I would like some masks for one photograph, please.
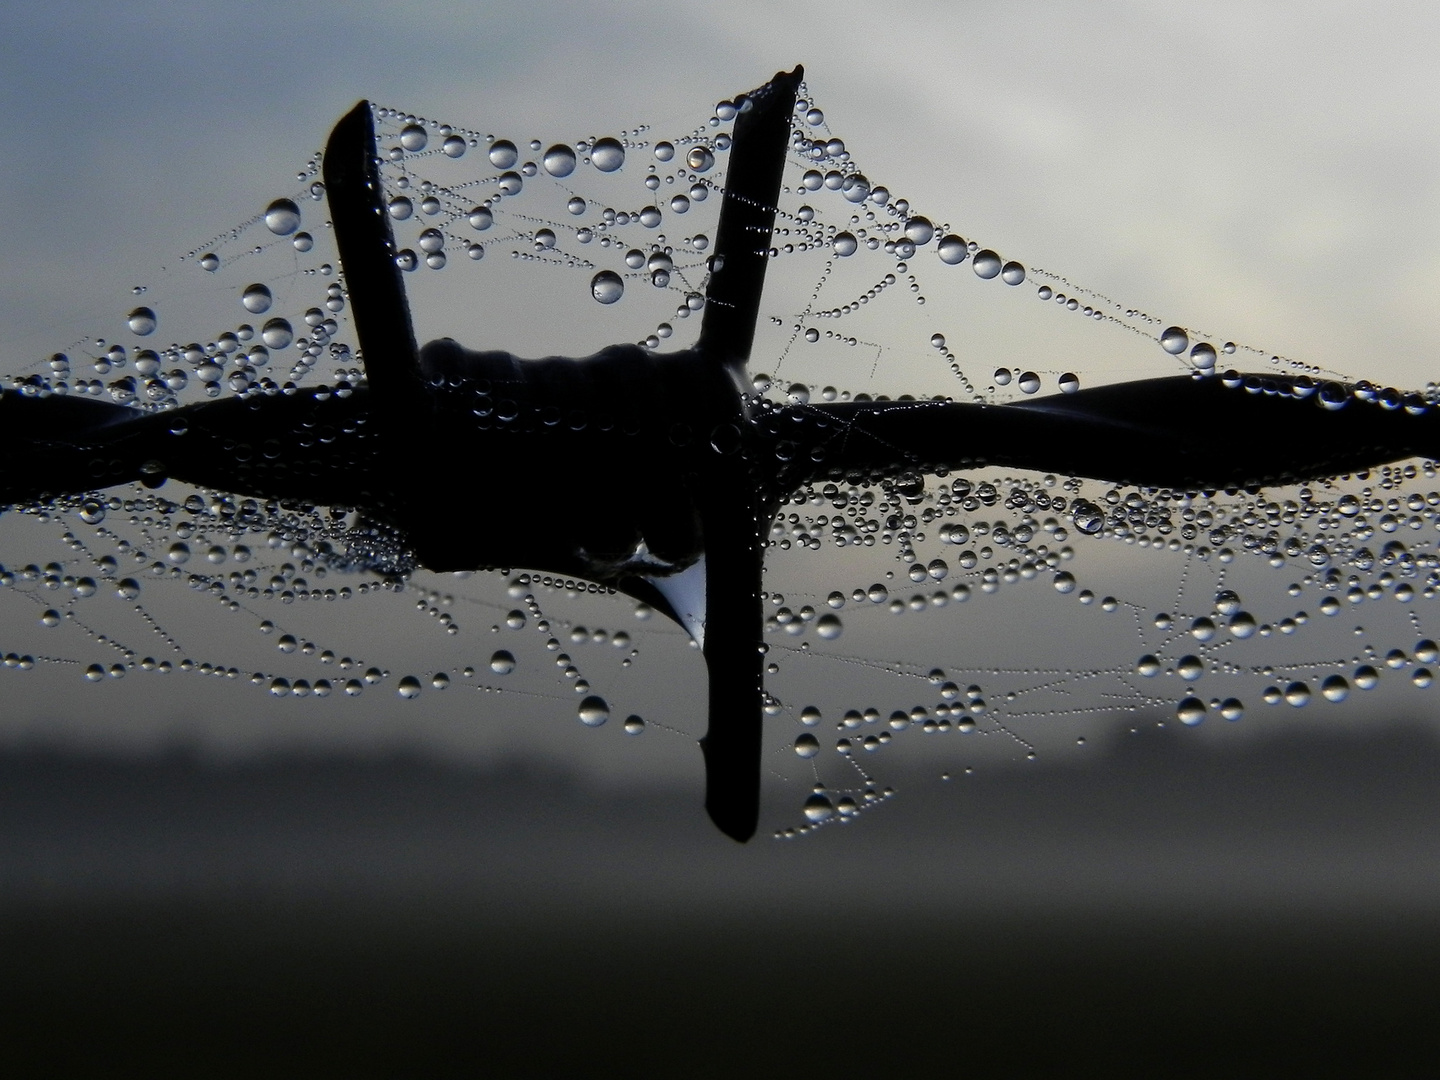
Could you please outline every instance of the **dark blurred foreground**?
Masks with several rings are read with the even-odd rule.
[[[692,791],[604,792],[515,762],[486,772],[408,758],[205,763],[190,754],[127,761],[25,749],[0,755],[0,1060],[14,1076],[760,1076],[826,1072],[847,1076],[951,1075],[1424,1076],[1440,1073],[1440,744],[1421,728],[1394,727],[1365,738],[1310,733],[1219,748],[1164,730],[1126,737],[1088,765],[1019,765],[947,784],[917,776],[880,812],[797,843],[759,840],[744,849],[712,833]]]

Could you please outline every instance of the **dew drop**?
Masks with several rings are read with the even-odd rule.
[[[282,318],[273,318],[266,322],[261,333],[262,340],[267,347],[274,349],[281,349],[289,346],[293,340],[293,331],[290,323]]]
[[[817,635],[826,640],[836,640],[843,632],[843,623],[839,616],[828,613],[817,618],[815,625]]]
[[[1326,700],[1332,702],[1342,702],[1348,697],[1350,688],[1349,683],[1343,675],[1335,674],[1324,679],[1321,688],[1321,693]]]
[[[244,289],[241,300],[243,307],[248,311],[255,314],[265,313],[271,306],[273,301],[273,297],[270,289],[262,283],[253,283]]]
[[[984,249],[975,253],[972,264],[975,274],[982,279],[992,279],[998,276],[1002,270],[1002,261],[997,253],[988,249]]]
[[[794,752],[803,759],[809,759],[817,756],[820,750],[820,745],[817,737],[809,732],[805,732],[796,737],[794,744]]]
[[[1311,696],[1311,691],[1305,683],[1296,681],[1289,684],[1284,691],[1284,700],[1293,707],[1302,707],[1309,703]]]
[[[1018,386],[1022,393],[1032,395],[1040,389],[1041,381],[1037,373],[1030,371],[1025,371],[1020,376],[1018,382]]]
[[[1205,704],[1199,698],[1191,696],[1184,699],[1177,705],[1176,716],[1186,726],[1196,726],[1203,721],[1205,714]]]
[[[477,231],[483,231],[489,229],[492,225],[494,220],[492,211],[488,207],[476,206],[469,212],[468,221],[471,227]]]
[[[290,199],[277,199],[269,205],[264,214],[264,221],[267,228],[273,233],[280,236],[287,236],[297,232],[301,223],[301,216],[298,206]]]
[[[1217,359],[1216,349],[1212,345],[1203,342],[1197,344],[1191,349],[1190,356],[1192,364],[1200,371],[1213,372]]]
[[[467,149],[467,141],[461,136],[453,134],[444,139],[442,146],[442,152],[448,157],[455,159],[462,157]]]
[[[1243,703],[1239,699],[1231,697],[1223,701],[1220,707],[1220,714],[1225,720],[1233,722],[1242,718],[1244,713]]]
[[[918,247],[923,246],[929,242],[936,233],[933,224],[925,217],[916,216],[911,218],[905,223],[904,230],[905,237]]]
[[[131,331],[138,336],[148,336],[154,332],[158,324],[155,312],[150,307],[137,307],[131,311],[127,319],[127,323]]]
[[[805,802],[803,810],[806,819],[813,823],[819,823],[827,820],[834,815],[834,806],[828,797],[823,794],[817,793],[809,796]]]
[[[516,666],[516,660],[512,653],[507,650],[496,650],[490,660],[490,667],[493,673],[504,675],[513,672]]]
[[[1171,326],[1164,330],[1160,336],[1159,340],[1162,348],[1170,354],[1177,355],[1185,351],[1189,345],[1188,333],[1182,328],[1177,326]]]
[[[941,261],[950,265],[955,265],[964,261],[968,256],[968,246],[964,239],[954,234],[949,234],[940,240],[938,247],[938,254]]]
[[[400,195],[388,200],[387,209],[390,217],[396,220],[407,220],[413,215],[413,201],[406,196]]]
[[[1015,286],[1024,282],[1026,277],[1026,270],[1020,262],[1010,261],[1005,263],[1001,271],[1001,280],[1008,285]]]
[[[1062,393],[1071,394],[1078,392],[1080,388],[1080,379],[1073,373],[1066,372],[1060,376],[1058,382],[1058,386]]]
[[[502,139],[494,142],[490,148],[488,156],[492,165],[500,169],[511,169],[519,159],[518,151],[514,143],[508,140]]]
[[[136,579],[127,577],[119,581],[116,586],[116,594],[123,599],[132,600],[140,595],[141,587],[139,583]]]
[[[609,719],[609,708],[604,699],[598,696],[592,695],[586,697],[580,704],[578,710],[578,718],[585,725],[589,727],[597,727],[602,725]]]
[[[199,261],[202,268],[208,272],[214,272],[219,269],[220,262],[217,255],[212,252],[202,255]]]
[[[401,679],[397,687],[397,693],[401,698],[414,699],[420,695],[422,687],[419,677],[408,675]]]
[[[605,137],[597,140],[592,146],[590,152],[590,161],[598,171],[609,173],[618,170],[623,164],[625,156],[624,146],[617,140],[610,137]]]
[[[1076,584],[1076,580],[1071,572],[1065,571],[1060,571],[1054,577],[1053,584],[1056,591],[1063,594],[1067,594],[1075,590]]]
[[[645,728],[645,721],[639,715],[631,714],[624,720],[623,730],[627,735],[636,736],[642,734]]]
[[[410,152],[416,152],[424,149],[428,142],[428,137],[424,128],[418,124],[411,123],[403,127],[399,137],[402,148]]]
[[[591,281],[591,292],[595,300],[602,304],[608,305],[616,303],[624,294],[624,283],[620,276],[611,270],[602,270],[594,275]]]
[[[836,254],[841,257],[847,257],[854,254],[858,249],[858,241],[854,234],[847,231],[838,234],[833,241],[833,248]]]
[[[568,176],[574,171],[577,161],[575,152],[570,146],[563,144],[555,144],[545,151],[542,160],[542,164],[547,173],[554,177],[560,178]]]

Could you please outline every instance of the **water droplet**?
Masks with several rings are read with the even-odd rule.
[[[1001,280],[1008,285],[1015,286],[1023,283],[1026,277],[1026,271],[1023,265],[1015,261],[1010,261],[1005,263],[1001,271]]]
[[[714,153],[706,146],[695,146],[687,153],[686,162],[689,168],[697,172],[705,172],[712,168],[715,162]]]
[[[1284,700],[1293,707],[1302,707],[1309,703],[1311,696],[1311,691],[1305,683],[1296,681],[1289,684],[1284,691]]]
[[[1324,680],[1321,687],[1321,692],[1325,699],[1331,702],[1342,702],[1348,697],[1350,688],[1348,681],[1342,675],[1334,674]]]
[[[1192,348],[1190,354],[1192,364],[1200,371],[1212,372],[1216,364],[1217,356],[1215,348],[1210,344],[1202,342]]]
[[[106,673],[104,667],[99,664],[91,664],[84,670],[84,678],[89,681],[94,682],[100,681],[104,678]]]
[[[448,157],[455,159],[462,157],[467,149],[467,141],[461,136],[453,134],[445,138],[442,145],[442,152]]]
[[[214,272],[219,268],[220,262],[218,256],[213,253],[207,253],[202,255],[199,261],[202,268],[208,272]]]
[[[419,234],[418,243],[423,252],[432,253],[441,250],[444,246],[444,234],[437,228],[427,228]]]
[[[449,675],[443,672],[438,672],[433,674],[431,681],[432,687],[437,690],[443,690],[449,687],[450,681]]]
[[[390,199],[387,205],[389,215],[396,220],[407,220],[413,215],[413,203],[411,199],[402,195]]]
[[[574,170],[577,162],[575,151],[569,146],[564,144],[555,144],[545,151],[542,160],[542,164],[547,173],[557,178],[569,176]]]
[[[929,242],[936,233],[933,225],[926,217],[916,216],[906,221],[904,231],[905,237],[918,247],[923,246]]]
[[[1200,642],[1208,642],[1215,637],[1217,629],[1213,620],[1206,615],[1193,620],[1190,630],[1191,635]]]
[[[815,626],[817,634],[822,638],[828,640],[833,640],[841,636],[843,632],[843,622],[837,615],[827,613],[816,620]]]
[[[1029,395],[1036,393],[1040,389],[1041,381],[1037,373],[1030,371],[1025,371],[1020,376],[1018,382],[1018,386],[1022,393]]]
[[[1009,368],[997,368],[992,377],[993,382],[999,386],[1003,386],[1008,385],[1012,380],[1013,374]]]
[[[1196,656],[1191,654],[1182,657],[1176,664],[1176,671],[1184,681],[1191,682],[1198,680],[1204,673],[1203,662]]]
[[[267,347],[274,349],[281,349],[289,346],[293,340],[293,332],[291,324],[283,318],[273,318],[265,323],[261,333],[262,340]]]
[[[136,579],[127,577],[119,581],[116,586],[116,594],[123,599],[132,600],[140,595],[141,587],[139,583]]]
[[[585,698],[580,704],[578,710],[578,717],[583,724],[589,727],[597,727],[602,725],[609,719],[609,708],[604,699],[598,696],[591,695]]]
[[[280,236],[290,236],[299,229],[301,222],[299,207],[290,199],[277,199],[269,205],[264,214],[265,225],[273,233]]]
[[[399,137],[402,148],[407,151],[416,152],[424,149],[428,142],[428,137],[424,128],[418,124],[412,123],[403,127]]]
[[[634,736],[642,734],[645,728],[645,721],[639,715],[631,714],[625,719],[623,727],[626,734]]]
[[[968,245],[964,239],[954,234],[949,234],[940,240],[938,247],[938,255],[942,262],[953,265],[963,262],[968,256]]]
[[[832,817],[834,813],[834,806],[825,794],[816,793],[808,797],[804,805],[803,811],[807,820],[813,823],[817,823],[825,821]]]
[[[675,151],[674,145],[668,141],[661,141],[656,143],[654,150],[654,155],[656,159],[663,162],[667,162],[673,159]]]
[[[271,307],[273,301],[273,297],[270,289],[262,283],[253,283],[244,289],[241,300],[243,307],[248,311],[256,314],[263,313]]]
[[[1229,628],[1232,635],[1240,639],[1246,639],[1254,635],[1257,629],[1256,619],[1248,612],[1240,611],[1230,618]]]
[[[1177,355],[1185,351],[1189,345],[1189,341],[1187,333],[1184,329],[1177,326],[1171,326],[1163,331],[1159,339],[1161,346],[1166,352]]]
[[[505,675],[513,672],[516,666],[516,660],[512,653],[507,650],[496,650],[490,660],[490,667],[493,673]]]
[[[1225,720],[1233,722],[1242,718],[1244,713],[1243,703],[1239,699],[1231,697],[1224,700],[1220,707],[1220,714]]]
[[[616,303],[624,294],[624,283],[620,276],[611,270],[603,270],[594,275],[591,281],[591,290],[593,298],[602,304],[608,305]]]
[[[183,564],[188,561],[191,553],[188,545],[181,541],[177,541],[171,545],[167,553],[167,557],[169,561],[175,564]]]
[[[1157,676],[1161,669],[1161,665],[1157,657],[1152,654],[1147,654],[1140,657],[1136,665],[1136,671],[1143,676],[1149,678]]]
[[[610,137],[605,137],[597,140],[592,146],[590,152],[590,161],[598,171],[609,173],[618,170],[623,164],[625,156],[624,146],[617,140]]]
[[[414,699],[420,695],[422,687],[419,677],[408,675],[401,679],[397,687],[397,693],[401,698]]]
[[[489,149],[488,156],[492,165],[500,169],[511,169],[519,159],[518,151],[515,144],[509,140],[501,139],[495,141]]]
[[[1204,720],[1206,707],[1203,701],[1194,696],[1183,699],[1177,706],[1176,715],[1181,722],[1188,726],[1196,726]]]
[[[157,327],[157,318],[155,312],[150,307],[137,307],[131,311],[127,319],[129,329],[138,336],[147,336],[153,333]]]
[[[1413,672],[1411,679],[1412,683],[1418,688],[1428,688],[1433,682],[1433,677],[1432,673],[1428,668],[1420,667]]]
[[[1059,377],[1058,384],[1059,388],[1063,393],[1070,394],[1076,393],[1080,388],[1080,379],[1073,373],[1066,372]]]
[[[803,759],[809,759],[817,756],[820,750],[820,745],[815,735],[807,732],[798,735],[794,743],[794,749],[796,754]]]
[[[1063,594],[1067,594],[1073,591],[1076,586],[1076,581],[1073,575],[1067,571],[1061,571],[1056,574],[1054,578],[1053,583],[1055,590]]]
[[[833,248],[837,256],[846,257],[854,254],[858,248],[858,241],[854,234],[847,231],[838,234],[833,241]]]
[[[972,264],[975,274],[982,279],[993,279],[1001,273],[1002,267],[1002,261],[997,253],[988,249],[984,249],[975,253]]]
[[[1353,677],[1355,685],[1363,690],[1371,690],[1378,684],[1379,680],[1378,672],[1372,665],[1366,664],[1357,667]]]
[[[472,228],[478,231],[488,230],[492,225],[494,220],[492,211],[488,207],[476,206],[469,212],[468,221]]]

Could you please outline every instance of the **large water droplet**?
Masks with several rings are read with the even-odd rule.
[[[1192,696],[1184,699],[1178,704],[1176,714],[1178,719],[1187,726],[1195,726],[1203,721],[1205,714],[1205,704],[1198,698]]]
[[[614,272],[609,270],[602,270],[594,275],[591,281],[591,290],[593,298],[604,305],[613,304],[622,298],[624,291],[624,283],[622,278]]]
[[[253,283],[245,288],[242,295],[242,306],[248,311],[256,314],[263,313],[271,307],[273,301],[273,297],[270,289],[262,283]]]
[[[847,257],[854,254],[858,248],[858,241],[854,234],[847,231],[838,234],[833,241],[833,247],[836,254],[842,257]]]
[[[997,253],[988,249],[984,249],[975,254],[972,265],[976,275],[983,279],[993,279],[1001,273],[1002,267],[1002,261]]]
[[[1192,348],[1190,354],[1192,364],[1200,371],[1212,372],[1216,365],[1217,355],[1215,348],[1210,344],[1202,342]]]
[[[402,195],[392,198],[387,205],[388,214],[395,220],[405,220],[411,217],[413,213],[413,203],[411,199]]]
[[[290,199],[276,199],[266,210],[264,216],[265,225],[273,233],[280,236],[287,236],[297,231],[301,223],[301,216],[298,206]]]
[[[1070,394],[1076,393],[1080,388],[1080,379],[1073,373],[1066,372],[1059,377],[1058,384],[1059,388],[1063,393]]]
[[[825,821],[832,817],[834,813],[834,806],[827,796],[817,793],[808,797],[803,808],[806,819],[814,824]]]
[[[610,137],[604,137],[596,141],[591,148],[590,155],[591,162],[597,170],[608,173],[618,170],[623,164],[625,156],[625,149],[619,141]]]
[[[293,331],[290,323],[285,318],[273,318],[265,323],[261,333],[262,340],[267,347],[274,349],[281,349],[289,346],[293,340]]]
[[[1004,264],[1001,273],[1001,280],[1008,285],[1015,286],[1023,283],[1026,277],[1026,272],[1023,265],[1015,261],[1009,261]]]
[[[557,178],[569,176],[574,170],[577,162],[575,151],[569,146],[564,144],[555,144],[545,151],[542,160],[542,164],[547,173]]]
[[[512,653],[507,650],[496,650],[490,660],[490,669],[497,674],[509,674],[516,668],[516,660]]]
[[[1337,673],[1328,677],[1322,682],[1321,691],[1326,700],[1337,703],[1345,700],[1349,694],[1349,684],[1345,677]]]
[[[1036,393],[1040,389],[1041,381],[1037,373],[1030,371],[1025,371],[1020,376],[1018,382],[1018,386],[1022,393],[1029,395]]]
[[[403,698],[412,699],[420,695],[422,686],[418,677],[411,675],[407,675],[400,680],[397,689],[398,695]]]
[[[795,753],[803,759],[809,759],[817,756],[820,750],[820,745],[817,737],[809,732],[801,733],[795,740],[794,745]]]
[[[1289,684],[1284,691],[1284,700],[1293,707],[1303,707],[1310,701],[1311,691],[1305,683],[1297,681]]]
[[[954,234],[950,234],[941,239],[938,245],[938,255],[942,262],[953,265],[963,262],[968,256],[968,245],[964,239]]]
[[[904,226],[904,233],[907,238],[918,247],[925,245],[934,237],[935,231],[933,224],[925,217],[917,216],[909,219]]]
[[[424,149],[428,142],[428,136],[424,128],[418,124],[411,123],[403,127],[400,136],[400,144],[405,151],[415,152]]]
[[[837,615],[827,613],[816,620],[815,626],[817,634],[822,638],[828,640],[833,640],[841,636],[843,632],[843,622]]]
[[[467,141],[461,136],[453,134],[445,138],[441,148],[445,155],[453,159],[457,159],[463,156],[467,149]]]
[[[479,206],[472,208],[468,217],[468,221],[472,228],[478,231],[483,231],[490,228],[493,223],[493,213],[488,207]]]
[[[1185,351],[1189,345],[1189,341],[1187,333],[1184,329],[1177,326],[1171,326],[1163,331],[1159,339],[1161,346],[1166,352],[1177,355]]]
[[[591,695],[585,698],[580,704],[578,710],[578,719],[588,727],[597,727],[602,725],[609,719],[609,707],[605,700],[598,696]]]
[[[137,307],[131,311],[127,319],[129,329],[138,336],[147,336],[153,333],[157,326],[157,318],[155,312],[150,307]]]
[[[515,144],[508,140],[502,139],[494,142],[490,148],[488,155],[489,159],[493,166],[500,169],[510,169],[518,160],[519,155]]]
[[[697,172],[705,172],[712,168],[715,162],[714,153],[706,146],[695,146],[687,153],[686,162],[689,168]]]

